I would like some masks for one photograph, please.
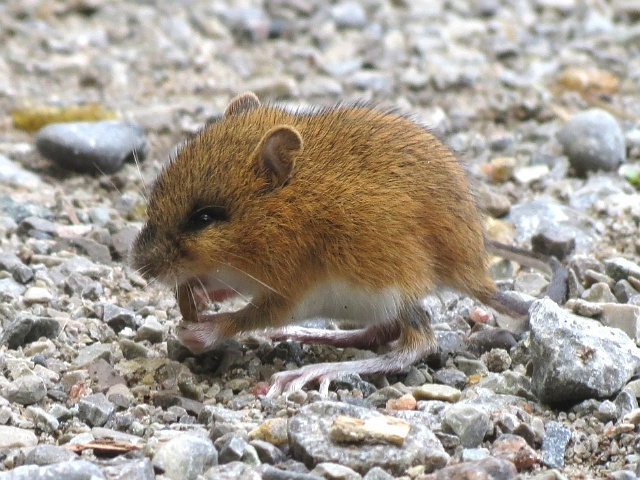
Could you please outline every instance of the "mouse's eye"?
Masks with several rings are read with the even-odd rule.
[[[186,226],[188,230],[194,231],[203,229],[211,224],[215,222],[220,222],[228,220],[228,213],[226,208],[219,206],[207,206],[194,211],[189,218]]]

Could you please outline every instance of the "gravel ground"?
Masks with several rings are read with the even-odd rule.
[[[640,242],[637,235],[640,212],[640,3],[634,0],[433,1],[373,0],[330,2],[312,0],[155,2],[8,0],[0,6],[0,304],[0,478],[334,479],[447,478],[637,478],[640,440],[640,380],[635,379],[640,362]],[[569,302],[561,309],[545,300],[534,305],[529,331],[514,319],[492,314],[487,321],[475,301],[447,291],[424,301],[437,314],[434,325],[442,351],[405,372],[385,377],[343,379],[324,400],[313,388],[270,400],[260,395],[272,373],[310,363],[368,357],[372,352],[272,342],[259,332],[196,358],[174,340],[174,330],[180,316],[171,292],[141,278],[126,265],[128,247],[144,220],[145,191],[177,146],[220,115],[230,98],[248,89],[264,100],[296,105],[328,105],[344,99],[368,99],[405,110],[430,127],[467,164],[492,237],[557,255],[570,267]],[[548,282],[543,275],[497,259],[490,268],[502,287],[536,296]],[[68,115],[91,114],[109,121],[50,125],[39,132],[22,130],[16,112],[26,114],[32,124],[44,116],[42,107],[63,107]],[[365,433],[344,432],[350,443],[336,439],[339,414],[363,420]]]

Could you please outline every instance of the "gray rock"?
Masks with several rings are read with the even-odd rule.
[[[640,343],[640,306],[635,305],[611,303],[603,303],[599,305],[602,312],[599,318],[603,325],[620,329],[628,335],[636,344]]]
[[[8,385],[2,390],[2,394],[7,400],[23,405],[30,405],[38,402],[46,396],[47,390],[44,380],[36,375],[28,375],[18,378]]]
[[[235,435],[230,435],[227,439],[225,443],[220,447],[219,452],[218,460],[220,464],[223,464],[241,460],[243,456],[247,443],[245,440]]]
[[[571,432],[559,423],[554,421],[549,421],[545,427],[545,436],[543,440],[541,449],[542,463],[550,468],[558,468],[564,466],[564,456],[566,447],[571,437]]]
[[[589,302],[598,303],[605,303],[603,302],[615,303],[616,299],[611,290],[608,284],[604,283],[594,283],[589,289],[585,290],[581,296],[581,298]]]
[[[471,448],[479,446],[491,427],[491,421],[489,415],[485,409],[479,406],[463,404],[455,404],[448,408],[444,416],[442,424],[444,428],[458,436],[462,445],[467,448]]]
[[[72,460],[77,458],[77,455],[68,449],[60,446],[42,443],[43,444],[36,445],[28,454],[25,460],[25,465],[33,465],[42,466],[49,465]]]
[[[77,273],[73,273],[65,279],[65,292],[71,295],[75,294],[80,297],[94,300],[98,299],[103,292],[104,291],[100,282],[94,280],[84,275]]]
[[[480,478],[494,480],[510,480],[516,477],[517,473],[516,467],[511,461],[503,459],[490,457],[476,461],[471,461],[449,466],[442,469],[437,472],[436,477],[439,480],[448,480],[461,479]]]
[[[367,17],[365,12],[360,3],[352,1],[345,1],[338,4],[331,8],[331,15],[335,22],[338,28],[354,28],[359,29],[365,27],[367,24]]]
[[[577,402],[587,398],[602,398],[611,396],[625,385],[635,373],[640,365],[640,353],[634,343],[620,330],[602,326],[595,322],[578,317],[570,316],[553,302],[547,299],[535,301],[530,311],[532,371],[532,382],[533,388],[540,400],[548,403]]]
[[[18,226],[18,234],[21,235],[42,239],[47,239],[53,237],[59,231],[60,225],[41,217],[34,216],[30,216],[23,219]]]
[[[537,233],[531,238],[531,242],[533,251],[546,255],[555,256],[558,260],[562,261],[567,257],[575,250],[576,244],[575,236],[572,232],[559,228],[551,228]]]
[[[119,342],[120,349],[125,359],[129,360],[137,358],[145,358],[149,357],[149,350],[141,344],[131,340],[127,339],[121,339]]]
[[[632,411],[638,408],[638,402],[634,392],[629,387],[625,387],[615,399],[614,402],[617,411],[616,418],[621,418],[628,414]]]
[[[334,419],[341,414],[366,420],[381,415],[377,411],[342,403],[323,401],[305,406],[294,416],[289,419],[288,426],[289,441],[292,455],[296,459],[303,462],[310,468],[320,463],[331,462],[344,465],[362,474],[374,467],[378,466],[395,475],[399,475],[412,465],[420,464],[425,466],[428,473],[445,465],[449,458],[439,441],[425,424],[419,421],[410,421],[411,429],[402,446],[358,444],[356,449],[352,446],[337,444],[329,439],[329,429]]]
[[[25,284],[31,280],[34,276],[33,270],[23,263],[18,256],[10,252],[2,252],[0,255],[0,268],[9,272],[15,280],[22,284]]]
[[[572,116],[560,130],[556,136],[562,145],[571,165],[580,176],[589,171],[605,170],[610,171],[615,169],[626,160],[626,153],[624,136],[616,119],[608,112],[598,109],[591,109]]]
[[[59,425],[58,419],[54,416],[44,411],[43,409],[35,407],[28,407],[26,411],[26,415],[33,419],[33,421],[37,429],[46,433],[52,434],[58,429]]]
[[[317,465],[309,474],[314,475],[331,480],[358,480],[362,478],[362,476],[349,467],[329,462],[325,462]]]
[[[206,480],[234,480],[238,479],[249,480],[274,480],[279,477],[262,476],[251,467],[239,461],[229,463],[215,466],[208,469],[203,476]],[[295,476],[290,477],[285,475],[286,476],[280,477],[283,480],[294,480],[298,478]],[[320,480],[320,478],[314,476],[307,479]],[[283,472],[286,474],[290,472]]]
[[[547,231],[561,231],[563,236],[575,238],[577,251],[584,251],[588,250],[596,233],[594,222],[590,217],[573,208],[562,205],[547,197],[541,197],[535,200],[514,205],[505,219],[513,224],[516,230],[514,238],[516,242],[525,242],[536,234]]]
[[[78,352],[77,356],[74,360],[74,365],[78,367],[83,367],[100,359],[103,359],[109,363],[113,363],[113,354],[111,351],[111,345],[109,344],[96,343],[85,347]]]
[[[98,466],[86,460],[72,460],[40,467],[34,465],[22,466],[14,469],[7,474],[0,474],[0,479],[5,480],[52,480],[56,479],[75,480],[98,480],[106,478]]]
[[[609,400],[605,400],[599,405],[597,409],[594,413],[594,417],[599,420],[603,423],[614,421],[617,417],[617,409],[615,404]]]
[[[450,386],[459,390],[463,389],[466,385],[467,377],[464,373],[459,370],[452,368],[443,368],[433,373],[433,379],[435,383],[439,383]]]
[[[212,443],[209,439],[187,434],[181,434],[160,446],[153,456],[152,462],[154,467],[163,471],[165,476],[172,480],[194,480],[197,476],[202,474],[211,466],[217,465],[218,461],[218,455]]]
[[[133,329],[135,328],[135,314],[131,310],[114,305],[106,302],[103,306],[102,320],[106,323],[117,333],[126,327]]]
[[[622,257],[617,257],[611,259],[605,260],[605,273],[616,281],[625,280],[629,277],[633,277],[640,280],[640,265]]]
[[[42,182],[39,176],[21,167],[18,163],[14,162],[0,153],[0,184],[3,184],[32,189],[38,188],[42,183]]]
[[[114,404],[108,400],[103,393],[99,393],[82,397],[78,403],[78,417],[89,425],[92,426],[101,426],[105,425],[115,412],[116,408]]]
[[[364,480],[393,480],[392,476],[379,467],[374,467],[370,469],[364,477],[363,476]]]
[[[150,458],[141,458],[139,459],[119,461],[117,464],[103,467],[103,471],[109,480],[153,480],[156,478]]]
[[[48,219],[54,216],[53,212],[44,206],[25,202],[19,202],[6,195],[0,195],[0,211],[1,211],[12,219],[17,223],[19,223],[28,217],[36,217]]]
[[[155,316],[149,315],[145,319],[142,325],[137,329],[135,337],[136,341],[142,341],[146,340],[153,344],[162,342],[164,334],[164,329]]]
[[[17,282],[12,278],[0,278],[0,295],[6,299],[10,301],[17,301],[19,297],[21,297],[26,290],[26,287]]]
[[[59,334],[61,329],[61,325],[59,321],[55,319],[46,317],[24,316],[19,316],[5,327],[5,331],[0,339],[0,344],[5,345],[12,349],[16,349],[38,340],[42,337],[52,339],[56,338]]]
[[[257,454],[260,461],[267,464],[274,465],[278,464],[285,461],[286,457],[283,451],[274,445],[268,442],[261,440],[254,440],[249,443],[255,450]]]
[[[35,140],[36,146],[41,155],[65,168],[85,173],[109,174],[118,171],[125,161],[132,159],[136,156],[139,161],[146,156],[147,144],[144,134],[138,126],[132,123],[116,121],[100,121],[98,122],[75,122],[51,124],[44,127],[36,134]]]
[[[34,447],[38,444],[38,438],[32,430],[25,429],[12,426],[0,425],[0,450],[10,449],[11,448]]]

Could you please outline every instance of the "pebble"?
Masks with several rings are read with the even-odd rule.
[[[25,292],[23,298],[24,304],[30,305],[35,303],[42,304],[49,304],[53,299],[53,295],[51,291],[45,288],[37,287],[29,287]]]
[[[416,400],[440,400],[453,403],[458,401],[462,392],[458,389],[446,385],[430,384],[426,384],[412,390],[412,393]]]
[[[420,478],[426,480],[450,480],[472,478],[485,478],[495,480],[510,480],[516,477],[517,471],[513,463],[509,461],[495,458],[488,458],[476,461],[471,461],[449,466],[433,474]]]
[[[351,445],[336,444],[329,439],[329,427],[337,416],[344,415],[365,420],[381,416],[379,412],[348,404],[325,401],[321,401],[303,407],[297,414],[290,418],[288,425],[289,444],[294,458],[308,465],[315,465],[325,462],[330,462],[348,466],[362,475],[373,467],[378,466],[395,475],[399,475],[412,465],[423,464],[429,472],[444,467],[449,458],[440,443],[427,426],[417,422],[412,422],[410,433],[401,447],[385,444],[358,444],[356,449]]]
[[[542,463],[551,468],[558,468],[564,466],[564,458],[567,445],[571,437],[571,432],[559,423],[554,421],[549,421],[545,427],[545,436],[542,443],[541,454]]]
[[[249,432],[249,439],[256,440],[263,440],[274,445],[282,445],[288,443],[287,430],[287,419],[282,417],[277,417],[275,418],[267,419],[255,429]]]
[[[4,333],[0,339],[0,344],[6,345],[12,349],[16,349],[20,347],[24,347],[28,344],[36,341],[42,337],[52,339],[57,337],[62,327],[59,321],[53,318],[29,316],[19,316],[5,327]]]
[[[13,469],[7,479],[12,480],[54,479],[81,480],[101,480],[106,478],[98,466],[86,460],[71,460],[40,467],[33,465],[26,465]]]
[[[42,186],[42,182],[39,176],[23,168],[17,163],[11,160],[4,155],[0,154],[0,184],[5,184],[30,189],[35,189]]]
[[[47,393],[47,388],[43,379],[36,375],[26,375],[16,379],[2,389],[2,394],[7,400],[23,405],[31,405],[36,403],[43,399]]]
[[[625,280],[629,277],[640,279],[640,265],[622,257],[617,257],[605,260],[605,273],[610,277],[616,281]]]
[[[78,417],[89,425],[92,426],[103,426],[111,419],[115,412],[116,408],[114,404],[108,400],[103,393],[98,393],[96,394],[88,395],[80,399],[78,403]]]
[[[51,124],[44,127],[37,133],[35,140],[37,149],[42,156],[56,163],[61,167],[84,173],[93,173],[108,174],[116,172],[120,169],[125,161],[133,160],[134,156],[140,161],[145,158],[147,147],[145,136],[138,126],[132,123],[116,121],[100,121],[98,122],[74,122]]]
[[[598,109],[591,109],[572,116],[558,132],[557,136],[571,165],[579,175],[583,175],[587,172],[600,170],[611,171],[615,169],[626,160],[626,154],[624,136],[616,119],[608,112]]]
[[[486,435],[491,427],[491,421],[489,415],[483,408],[472,405],[464,404],[455,404],[448,408],[445,413],[442,425],[450,432],[455,434],[459,437],[462,446],[468,448],[474,448],[480,445]]]
[[[317,464],[317,466],[310,472],[310,475],[315,475],[330,480],[356,480],[363,479],[361,475],[350,468],[339,464],[328,462]]]
[[[149,315],[145,319],[140,327],[136,331],[135,341],[148,341],[153,344],[156,344],[162,342],[164,337],[164,329],[163,327],[155,316]]]
[[[33,465],[42,466],[60,463],[61,462],[70,461],[76,459],[76,454],[61,446],[46,444],[38,444],[28,454],[25,460],[25,465]]]
[[[549,299],[535,301],[530,311],[532,364],[532,386],[538,397],[548,403],[578,402],[587,398],[602,398],[610,396],[621,389],[631,378],[640,361],[640,353],[632,340],[620,330],[602,326],[589,320],[569,316]]]
[[[154,468],[163,471],[165,476],[173,480],[189,480],[194,479],[199,475],[201,475],[211,467],[218,464],[218,454],[212,443],[209,439],[182,433],[159,447],[153,455],[152,463]]]
[[[331,15],[335,22],[338,28],[354,28],[359,29],[365,27],[367,24],[367,18],[364,10],[360,3],[352,1],[346,1],[337,4],[331,8]]]
[[[636,344],[640,344],[640,306],[614,303],[600,303],[601,313],[599,320],[606,326],[620,329],[628,335]]]
[[[38,443],[38,438],[32,430],[25,429],[12,426],[0,425],[0,449],[4,450],[12,448],[35,447]]]

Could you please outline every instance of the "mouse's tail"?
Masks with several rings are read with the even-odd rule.
[[[543,296],[548,297],[555,302],[559,304],[563,302],[565,298],[567,289],[568,271],[556,257],[543,255],[516,247],[485,238],[485,247],[488,252],[517,262],[528,267],[537,269],[546,272],[552,276],[548,287]],[[497,291],[495,296],[500,297],[499,302],[504,303],[505,308],[512,311],[511,298],[507,295]]]

